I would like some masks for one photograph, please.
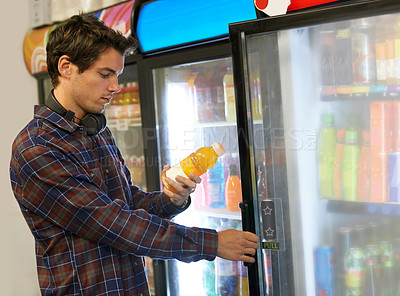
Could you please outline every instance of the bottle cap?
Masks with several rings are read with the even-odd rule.
[[[237,168],[236,164],[230,164],[229,167],[229,171],[230,175],[237,175]]]
[[[340,129],[338,130],[337,131],[337,138],[340,139],[345,139],[345,130],[341,129]]]
[[[332,114],[324,114],[322,117],[322,122],[325,123],[334,123],[334,115]]]
[[[357,141],[358,139],[357,135],[357,131],[349,130],[347,131],[346,132],[346,140],[352,140]]]
[[[217,142],[212,144],[212,147],[217,154],[219,156],[223,155],[225,153],[225,149],[221,143]]]

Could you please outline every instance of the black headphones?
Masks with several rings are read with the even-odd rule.
[[[92,136],[96,135],[100,132],[103,131],[106,126],[106,119],[103,113],[97,114],[88,113],[81,119],[80,124],[87,128],[87,136]],[[54,96],[53,91],[55,90],[52,90],[46,100],[45,104],[48,108],[57,113],[66,119],[72,121],[74,117],[75,113],[69,110],[66,110],[57,100]]]

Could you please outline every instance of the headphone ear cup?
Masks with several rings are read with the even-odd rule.
[[[87,135],[89,136],[93,136],[97,134],[103,130],[105,128],[106,124],[106,119],[104,115],[105,114],[90,114],[90,113],[85,115],[82,119],[80,123],[87,128]]]

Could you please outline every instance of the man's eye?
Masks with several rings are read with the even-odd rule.
[[[100,76],[103,78],[107,78],[111,75],[108,73],[100,73]]]

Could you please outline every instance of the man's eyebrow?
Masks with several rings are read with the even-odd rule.
[[[119,74],[116,72],[116,70],[106,67],[102,68],[99,69],[102,71],[107,71],[115,74]]]

